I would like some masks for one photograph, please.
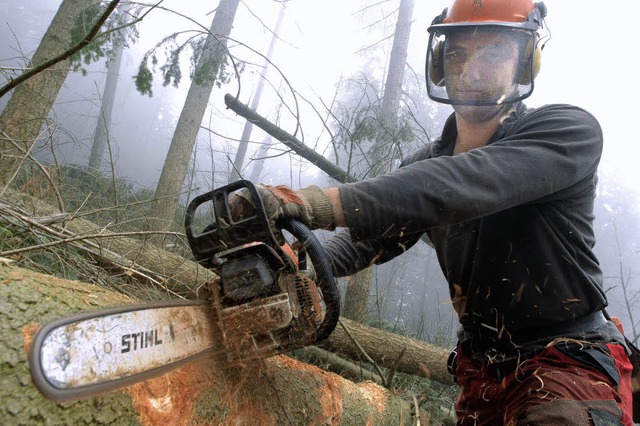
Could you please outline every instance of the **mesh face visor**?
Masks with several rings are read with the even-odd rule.
[[[455,105],[498,105],[520,101],[531,95],[534,85],[534,80],[539,64],[539,52],[536,48],[537,37],[535,31],[522,28],[491,24],[444,26],[429,29],[430,35],[426,61],[426,83],[429,97],[438,102]]]

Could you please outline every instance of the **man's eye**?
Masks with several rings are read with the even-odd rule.
[[[480,52],[481,56],[482,57],[489,60],[502,60],[507,59],[511,56],[511,52],[504,48],[500,46],[488,46]]]

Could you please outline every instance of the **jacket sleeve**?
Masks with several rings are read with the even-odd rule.
[[[421,238],[421,234],[416,234],[385,238],[356,242],[352,240],[349,230],[347,229],[336,234],[325,243],[323,247],[332,267],[333,274],[337,277],[342,277],[352,275],[374,264],[382,264],[403,253],[411,247]]]
[[[453,156],[425,157],[387,174],[367,180],[340,186],[340,195],[352,240],[359,241],[421,233],[433,227],[459,223],[539,200],[546,200],[595,173],[599,162],[602,149],[602,131],[596,119],[586,111],[570,105],[549,105],[526,113],[516,118],[496,140],[481,148]],[[563,197],[572,195],[562,192]]]
[[[418,233],[410,235],[402,235],[385,238],[372,239],[364,241],[355,242],[347,228],[332,236],[324,245],[325,252],[332,266],[333,272],[336,277],[342,277],[352,275],[374,264],[381,264],[403,253],[415,244],[421,237],[426,239],[426,234]],[[427,144],[403,161],[400,167],[413,162],[428,158],[431,154],[431,144]]]

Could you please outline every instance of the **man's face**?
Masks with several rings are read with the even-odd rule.
[[[512,94],[519,61],[520,51],[518,39],[512,35],[499,30],[474,28],[467,30],[458,31],[447,36],[444,51],[444,74],[446,87],[449,98],[465,102],[495,102],[499,105]]]

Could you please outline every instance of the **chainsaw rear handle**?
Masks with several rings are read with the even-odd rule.
[[[281,253],[280,243],[274,234],[266,214],[262,200],[253,183],[247,180],[240,180],[201,195],[193,199],[186,209],[185,228],[187,239],[196,260],[202,265],[210,269],[218,270],[220,264],[217,255],[254,242],[261,242]],[[292,218],[282,218],[276,222],[277,231],[286,230],[304,246],[315,269],[317,278],[316,284],[321,289],[326,308],[325,318],[317,331],[316,342],[326,339],[333,331],[338,321],[340,304],[336,282],[322,246],[313,233],[306,225]],[[229,196],[241,189],[247,189],[256,207],[253,215],[235,221],[232,216],[229,203]],[[214,221],[199,234],[193,231],[193,221],[196,210],[202,205],[211,202]],[[289,258],[284,254],[282,258]]]

